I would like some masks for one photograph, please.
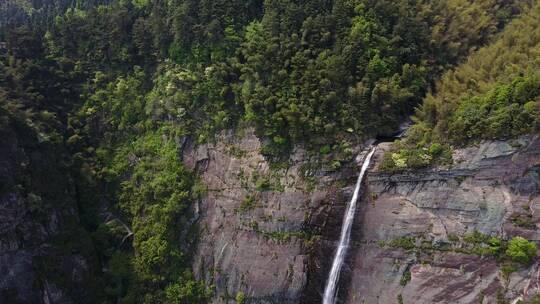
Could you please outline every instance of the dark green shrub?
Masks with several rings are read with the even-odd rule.
[[[402,248],[406,250],[411,250],[415,248],[415,238],[412,236],[403,236],[392,240],[389,244],[392,247],[398,248]]]
[[[255,208],[256,202],[256,201],[254,196],[248,195],[242,202],[240,205],[241,206],[237,209],[241,212],[246,212]]]
[[[517,270],[515,266],[509,263],[506,263],[502,265],[500,269],[502,275],[505,280],[506,280],[509,278],[510,274],[516,271]]]
[[[441,155],[442,151],[443,153],[443,148],[441,144],[437,143],[434,143],[430,145],[429,149],[429,153],[430,155],[435,157]]]
[[[516,213],[512,215],[510,219],[513,224],[517,226],[522,228],[534,230],[536,226],[535,222],[534,222],[531,214],[522,214]]]
[[[324,145],[326,146],[322,146],[319,151],[321,155],[326,155],[330,153],[331,151],[331,147],[328,145]]]
[[[255,184],[256,189],[259,191],[265,191],[270,190],[272,185],[270,179],[267,177],[262,177],[258,178]]]
[[[400,285],[402,286],[406,286],[407,284],[411,279],[411,273],[409,269],[405,270],[400,280]]]

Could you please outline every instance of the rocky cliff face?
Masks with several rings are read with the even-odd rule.
[[[535,241],[540,237],[536,225],[540,220],[540,201],[537,197],[540,187],[540,142],[537,137],[527,137],[515,142],[493,142],[454,152],[455,163],[451,167],[389,175],[377,171],[376,166],[387,144],[380,146],[366,184],[353,231],[353,245],[341,276],[339,298],[342,303],[397,303],[399,298],[405,303],[467,303],[492,302],[497,295],[509,298],[528,297],[540,290],[538,278],[540,268],[537,263],[503,276],[500,260],[468,252],[462,239],[474,232],[506,238],[519,235]],[[261,142],[250,132],[245,136],[223,135],[213,145],[187,146],[184,150],[184,163],[200,171],[203,181],[208,187],[207,195],[201,200],[197,211],[201,237],[195,257],[194,269],[197,276],[216,288],[214,303],[235,303],[236,295],[245,294],[246,303],[319,303],[334,249],[338,239],[344,208],[350,197],[358,169],[354,159],[344,161],[340,169],[326,170],[315,163],[300,148],[295,151],[284,168],[273,168],[260,153]],[[407,246],[392,246],[401,240],[407,240]]]
[[[328,215],[342,212],[342,208],[332,208],[336,204],[343,207],[348,195],[343,185],[354,184],[356,169],[351,161],[339,170],[329,170],[313,165],[306,153],[299,149],[294,152],[287,166],[273,169],[261,154],[261,141],[251,132],[240,138],[231,134],[221,135],[216,144],[185,148],[184,163],[201,172],[202,180],[208,187],[208,191],[198,208],[200,233],[201,237],[194,262],[194,269],[197,276],[215,287],[216,293],[213,303],[237,303],[233,300],[240,293],[244,293],[247,303],[297,303],[304,300],[311,272],[324,269],[327,261],[317,262],[312,259],[321,238],[321,229],[328,225],[339,231],[340,220]]]
[[[358,215],[358,227],[355,238],[358,245],[350,251],[351,280],[342,283],[345,290],[343,294],[346,303],[395,303],[398,297],[402,298],[404,303],[481,303],[493,303],[498,294],[509,299],[526,298],[540,291],[539,270],[538,263],[521,268],[506,277],[501,270],[501,264],[493,258],[469,253],[464,249],[464,237],[476,231],[485,235],[503,237],[522,236],[530,240],[539,240],[540,200],[538,196],[540,188],[540,142],[537,137],[529,137],[511,142],[492,142],[455,152],[453,166],[448,169],[438,169],[391,175],[375,172],[371,173],[368,180],[368,191]],[[403,240],[407,236],[419,250],[404,250],[407,246],[383,246],[396,240]]]

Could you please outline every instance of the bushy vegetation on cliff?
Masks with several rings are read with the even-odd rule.
[[[253,126],[265,145],[264,153],[271,158],[285,155],[297,143],[327,155],[330,146],[346,146],[377,134],[392,132],[405,117],[412,113],[443,72],[465,58],[473,48],[486,44],[517,15],[530,12],[512,25],[515,33],[519,21],[536,30],[529,1],[487,0],[405,0],[401,1],[379,0],[295,1],[291,0],[211,1],[180,0],[162,1],[9,1],[0,7],[0,118],[18,121],[35,135],[37,148],[51,144],[61,147],[77,202],[85,244],[91,244],[88,254],[97,254],[102,288],[96,288],[95,297],[88,302],[123,303],[202,303],[212,290],[192,277],[190,256],[196,232],[190,207],[200,194],[196,174],[182,165],[180,151],[182,141],[207,142],[222,129]],[[456,98],[450,108],[443,105],[450,93],[430,94],[417,113],[419,124],[413,129],[422,139],[422,154],[414,160],[422,165],[436,159],[447,159],[447,142],[438,139],[444,128],[435,126],[436,122],[470,130],[469,107],[479,110],[486,122],[470,135],[502,131],[513,135],[527,130],[503,130],[500,125],[517,115],[516,127],[525,119],[528,130],[537,127],[538,104],[530,88],[538,89],[538,76],[530,70],[475,72],[476,90],[444,89],[448,79],[463,79],[466,69],[461,67],[443,77],[440,92],[470,92],[461,104]],[[477,50],[477,60],[501,59],[519,66],[530,66],[523,53]],[[131,233],[126,234],[109,222],[103,223],[103,208],[131,226]],[[393,162],[407,165],[411,158],[400,151]],[[510,26],[494,45],[505,51],[505,42]],[[483,84],[493,82],[489,77],[495,77],[501,88]],[[455,132],[454,140],[462,140],[463,132]],[[21,131],[18,136],[29,136]]]

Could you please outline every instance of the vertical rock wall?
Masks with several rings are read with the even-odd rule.
[[[539,191],[540,187],[540,142],[536,136],[512,142],[488,142],[476,147],[455,151],[454,164],[450,169],[436,169],[391,175],[375,172],[371,173],[368,182],[368,191],[358,217],[357,246],[351,250],[350,261],[352,272],[351,279],[343,283],[346,291],[342,294],[347,303],[397,303],[399,298],[405,303],[494,303],[497,296],[509,299],[526,298],[539,292],[538,263],[520,267],[507,277],[501,272],[502,263],[494,258],[465,252],[463,238],[475,232],[507,239],[514,236],[522,236],[530,240],[540,240],[540,215],[537,211],[540,207]],[[413,237],[415,249],[387,245],[405,237]],[[514,220],[520,216],[531,219],[532,227],[526,227]]]
[[[198,206],[200,237],[193,268],[197,276],[216,288],[213,303],[233,303],[237,294],[244,293],[247,303],[299,303],[309,297],[318,297],[317,291],[307,293],[308,282],[321,279],[320,275],[325,276],[326,261],[312,263],[312,258],[317,252],[327,231],[321,230],[331,227],[332,239],[338,236],[343,208],[350,191],[346,186],[353,185],[357,172],[354,162],[350,161],[341,169],[336,171],[310,167],[311,163],[305,152],[299,149],[294,152],[288,165],[274,169],[261,153],[261,143],[250,129],[245,136],[239,137],[232,134],[223,134],[213,145],[189,146],[184,149],[184,161],[189,167],[197,169],[209,190]],[[331,217],[337,214],[338,220]]]
[[[540,190],[540,142],[537,137],[527,137],[517,141],[484,143],[476,147],[456,151],[452,168],[436,168],[390,175],[378,172],[376,166],[388,144],[380,145],[366,183],[353,229],[353,243],[339,283],[339,303],[480,303],[492,303],[498,295],[511,299],[531,296],[540,291],[539,268],[537,263],[522,267],[507,276],[501,272],[501,262],[492,257],[473,254],[464,250],[463,238],[475,232],[505,239],[515,236],[522,236],[530,240],[540,240],[540,231],[536,225],[540,220],[540,200],[537,196]],[[198,170],[209,189],[197,208],[200,235],[194,265],[196,275],[215,287],[214,303],[234,303],[237,295],[243,292],[247,303],[319,303],[335,246],[338,239],[344,208],[350,197],[358,171],[357,165],[352,159],[336,171],[313,167],[314,162],[299,148],[293,153],[288,166],[273,169],[261,154],[261,143],[250,131],[244,137],[224,133],[214,144],[198,146],[187,145],[184,150],[184,163]],[[412,239],[414,249],[388,245],[405,237]],[[516,217],[530,218],[534,227],[516,224]]]

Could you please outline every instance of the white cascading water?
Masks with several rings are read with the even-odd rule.
[[[356,205],[362,181],[365,174],[369,166],[371,158],[375,151],[375,147],[374,146],[364,160],[356,185],[353,196],[348,206],[346,213],[345,213],[343,225],[341,231],[340,242],[334,257],[331,270],[326,284],[323,299],[323,304],[332,304],[335,302],[336,294],[336,289],[340,274],[340,273],[350,241],[350,235],[356,209]]]

